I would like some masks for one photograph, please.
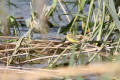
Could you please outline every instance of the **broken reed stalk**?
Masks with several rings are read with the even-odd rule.
[[[36,24],[35,22],[33,31],[39,33],[45,34],[48,33],[49,29],[48,27],[47,20],[48,19],[47,16],[47,9],[46,0],[40,0],[42,1],[38,0],[34,0],[33,3],[35,7],[36,8],[32,11],[34,11],[36,15],[35,14],[35,18]]]
[[[3,35],[9,35],[10,33],[10,28],[8,27],[8,23],[7,16],[8,18],[7,10],[5,5],[7,0],[0,0],[0,34]]]
[[[25,37],[29,37],[30,39],[30,35],[31,33],[34,29],[39,30],[39,32],[43,33],[47,33],[48,27],[46,24],[46,17],[44,12],[46,11],[44,11],[46,7],[45,6],[45,1],[44,0],[40,1],[38,0],[34,0],[36,1],[32,1],[32,3],[30,5],[31,11],[31,15],[32,13],[31,18],[32,20],[30,22],[28,33],[27,31],[17,42],[17,44],[15,48],[13,53],[12,54],[12,55],[8,61],[7,63],[7,67],[12,61],[13,57],[12,57],[14,54],[15,56],[18,51],[21,44],[21,43]],[[33,2],[34,2],[37,7],[38,15],[38,19],[34,18],[36,17],[34,14],[33,4],[32,6]]]
[[[28,36],[31,32],[33,28],[32,28],[28,30],[29,31],[25,33],[17,42],[16,47],[15,47],[11,57],[9,59],[7,63],[7,66],[10,65],[13,59],[13,56],[17,54],[15,53],[17,53],[22,42],[25,37],[29,37]]]

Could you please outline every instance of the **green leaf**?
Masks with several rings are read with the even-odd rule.
[[[116,12],[115,6],[113,0],[104,0],[107,8],[108,8],[108,10],[110,13],[115,23],[117,28],[118,28],[118,29],[120,33],[120,22],[118,16]]]

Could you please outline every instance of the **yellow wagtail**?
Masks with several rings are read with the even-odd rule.
[[[70,33],[67,33],[66,38],[66,39],[72,43],[79,43],[79,42],[74,34]]]

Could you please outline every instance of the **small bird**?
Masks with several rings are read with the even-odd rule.
[[[66,39],[72,43],[79,43],[79,39],[78,41],[75,35],[71,33],[67,33],[66,38]]]

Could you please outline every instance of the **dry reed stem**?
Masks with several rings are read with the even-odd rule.
[[[10,79],[15,80],[21,78],[21,79],[30,80],[41,79],[46,78],[44,79],[50,78],[54,78],[52,77],[57,78],[55,77],[61,78],[67,76],[72,76],[83,75],[98,74],[103,74],[107,73],[107,74],[111,73],[113,74],[120,73],[119,67],[120,65],[120,63],[103,63],[99,64],[94,64],[86,66],[82,65],[84,66],[67,67],[59,68],[51,70],[47,69],[30,69],[26,70],[28,69],[25,70],[23,67],[23,70],[13,69],[0,68],[0,76],[1,74],[0,80],[5,80]],[[4,78],[8,78],[6,79],[2,79],[2,77]]]
[[[19,39],[17,37],[5,36],[0,36],[0,39]]]
[[[19,48],[19,51],[32,50],[40,49],[44,49],[46,47],[29,47],[27,48]],[[15,50],[16,49],[6,49],[4,50],[0,50],[0,53],[2,53],[5,52],[3,53],[10,52],[11,52]],[[47,47],[47,49],[58,49],[55,47]],[[67,47],[59,47],[59,49],[65,49]],[[70,47],[69,49],[71,49]]]
[[[59,3],[61,8],[62,8],[63,11],[66,15],[66,17],[69,23],[71,21],[69,15],[68,17],[67,12],[61,2],[61,0],[58,0]]]

